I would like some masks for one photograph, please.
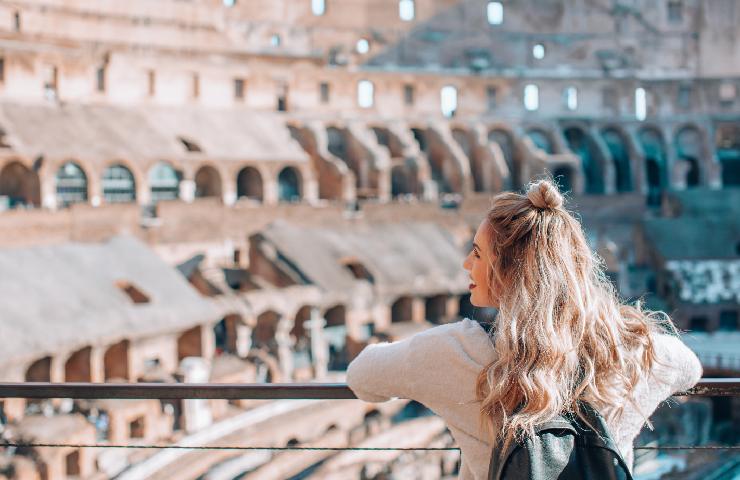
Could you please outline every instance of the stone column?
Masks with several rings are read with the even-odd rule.
[[[325,378],[328,370],[328,361],[329,355],[328,346],[323,335],[323,329],[326,324],[325,320],[320,315],[318,308],[311,308],[311,316],[309,322],[309,327],[311,343],[311,348],[315,378],[320,379]]]
[[[293,366],[293,341],[290,335],[290,324],[285,320],[287,319],[281,317],[277,329],[275,336],[278,346],[278,358],[282,377],[287,381],[292,380]]]
[[[238,356],[242,358],[246,358],[251,348],[251,328],[242,322],[238,320],[235,327],[236,341],[236,352]]]
[[[92,383],[101,383],[105,381],[105,374],[104,359],[105,349],[101,347],[96,346],[91,348],[90,357],[90,378]]]
[[[212,424],[212,416],[207,399],[187,399],[183,401],[183,419],[184,429],[188,432],[195,432]],[[180,362],[180,367],[184,373],[184,383],[204,383],[208,382],[210,375],[210,369],[206,361],[198,357],[187,357]]]
[[[195,196],[195,190],[196,188],[195,181],[191,179],[183,179],[180,183],[179,190],[180,188],[180,194],[179,192],[180,199],[188,203],[193,203]]]
[[[41,202],[43,207],[52,210],[56,210],[57,206],[56,190],[56,186],[55,177],[52,175],[48,175],[46,176],[41,176]]]
[[[274,205],[278,204],[279,200],[279,193],[277,180],[274,175],[263,175],[263,203],[266,205]]]
[[[414,297],[412,300],[412,321],[415,323],[423,323],[425,320],[425,298]]]

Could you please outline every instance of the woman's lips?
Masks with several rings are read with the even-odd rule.
[[[476,285],[471,283],[469,286],[470,291],[471,290],[476,287]]]

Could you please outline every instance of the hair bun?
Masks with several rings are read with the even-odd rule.
[[[555,209],[559,207],[563,204],[563,198],[556,186],[547,180],[541,180],[529,185],[527,196],[534,207],[544,209]]]

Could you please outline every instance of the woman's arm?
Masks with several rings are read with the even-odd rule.
[[[413,336],[401,341],[390,343],[386,342],[368,345],[360,353],[348,366],[346,380],[349,387],[360,399],[369,402],[382,402],[395,398],[409,398],[409,393],[406,387],[406,378],[408,370],[408,358],[410,351],[410,346]]]
[[[422,403],[433,409],[450,404],[469,401],[474,398],[474,381],[483,366],[492,360],[493,351],[488,336],[476,322],[468,320],[434,327],[398,342],[369,345],[349,365],[347,373],[347,383],[359,398],[368,401],[385,401],[393,397],[413,399]]]
[[[656,343],[656,351],[660,364],[659,371],[664,371],[667,366],[671,371],[669,376],[670,380],[671,393],[687,390],[695,385],[699,380],[704,372],[701,363],[693,351],[678,337],[672,335],[660,334]]]

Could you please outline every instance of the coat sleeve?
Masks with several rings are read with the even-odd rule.
[[[458,403],[461,399],[470,400],[473,396],[473,382],[482,366],[488,361],[492,351],[487,335],[477,323],[469,320],[437,326],[398,342],[369,345],[349,365],[347,373],[347,383],[359,398],[368,401],[384,401],[394,397],[416,400],[433,409],[446,404]]]
[[[656,352],[658,357],[658,361],[662,363],[661,371],[668,367],[672,370],[669,377],[671,381],[670,388],[672,393],[684,391],[694,386],[702,376],[703,370],[701,363],[695,353],[678,337],[670,335],[660,335],[656,347]]]
[[[349,387],[359,399],[369,402],[381,402],[396,398],[409,398],[409,392],[407,388],[408,362],[413,336],[403,340],[391,343],[386,342],[368,345],[360,353],[348,366],[346,380]]]

